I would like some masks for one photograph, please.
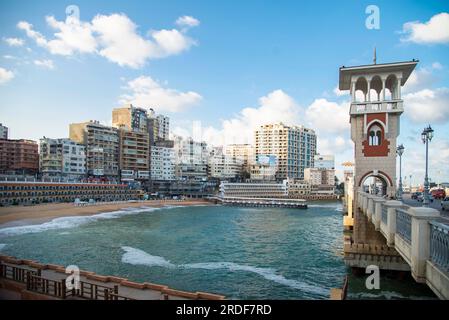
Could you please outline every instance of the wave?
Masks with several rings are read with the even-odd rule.
[[[142,250],[126,246],[122,246],[121,248],[126,252],[122,257],[122,262],[134,265],[143,265],[152,267],[155,266],[172,268],[177,267],[169,261],[159,256],[154,256],[149,254]]]
[[[0,251],[8,245],[6,244],[0,244]]]
[[[292,279],[288,279],[281,275],[276,273],[276,270],[271,268],[264,268],[238,264],[231,262],[215,262],[195,263],[175,265],[161,256],[154,256],[142,250],[130,247],[121,247],[126,252],[122,257],[122,262],[134,265],[143,265],[152,267],[155,266],[173,268],[196,269],[215,270],[224,269],[233,272],[237,271],[254,273],[270,281],[286,286],[306,292],[325,297],[328,295],[328,289],[309,284],[302,281]]]
[[[102,213],[89,216],[77,216],[56,218],[50,221],[41,224],[9,227],[0,229],[0,236],[10,236],[41,232],[50,230],[74,228],[75,227],[100,220],[109,219],[114,219],[129,215],[134,215],[143,212],[153,211],[160,208],[156,208],[147,207],[145,208],[126,208],[122,210]]]

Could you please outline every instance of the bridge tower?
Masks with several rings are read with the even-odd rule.
[[[357,205],[357,191],[364,189],[365,191],[391,197],[395,196],[396,190],[396,141],[400,131],[400,117],[403,112],[403,101],[401,97],[401,88],[405,84],[418,62],[415,60],[403,62],[377,64],[375,57],[373,64],[340,68],[339,77],[339,90],[350,90],[351,98],[350,112],[351,138],[354,143],[355,152],[354,159],[354,211],[353,243],[366,244],[384,244],[385,240],[379,233],[374,230],[374,226],[366,221],[366,217],[358,213]]]

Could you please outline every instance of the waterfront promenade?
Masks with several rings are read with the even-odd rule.
[[[47,300],[56,299],[70,299],[109,300],[223,300],[225,296],[201,292],[189,292],[172,289],[167,286],[145,282],[137,283],[121,277],[96,275],[94,272],[80,271],[79,289],[73,290],[65,288],[67,275],[63,266],[48,264],[43,264],[30,260],[22,260],[0,255],[0,300],[10,299],[14,300],[23,299],[28,300],[43,299]]]

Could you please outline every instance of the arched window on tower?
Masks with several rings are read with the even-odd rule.
[[[378,146],[381,144],[382,138],[381,128],[377,125],[374,125],[370,127],[370,128],[368,136],[368,142],[370,146]]]

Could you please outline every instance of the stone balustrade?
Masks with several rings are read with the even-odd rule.
[[[445,220],[440,217],[439,211],[431,208],[408,206],[399,201],[385,199],[359,190],[357,197],[360,210],[374,225],[376,230],[380,232],[386,238],[388,246],[394,248],[410,266],[412,276],[418,283],[426,283],[435,293],[439,297],[443,299],[449,299],[449,223],[445,224]]]

